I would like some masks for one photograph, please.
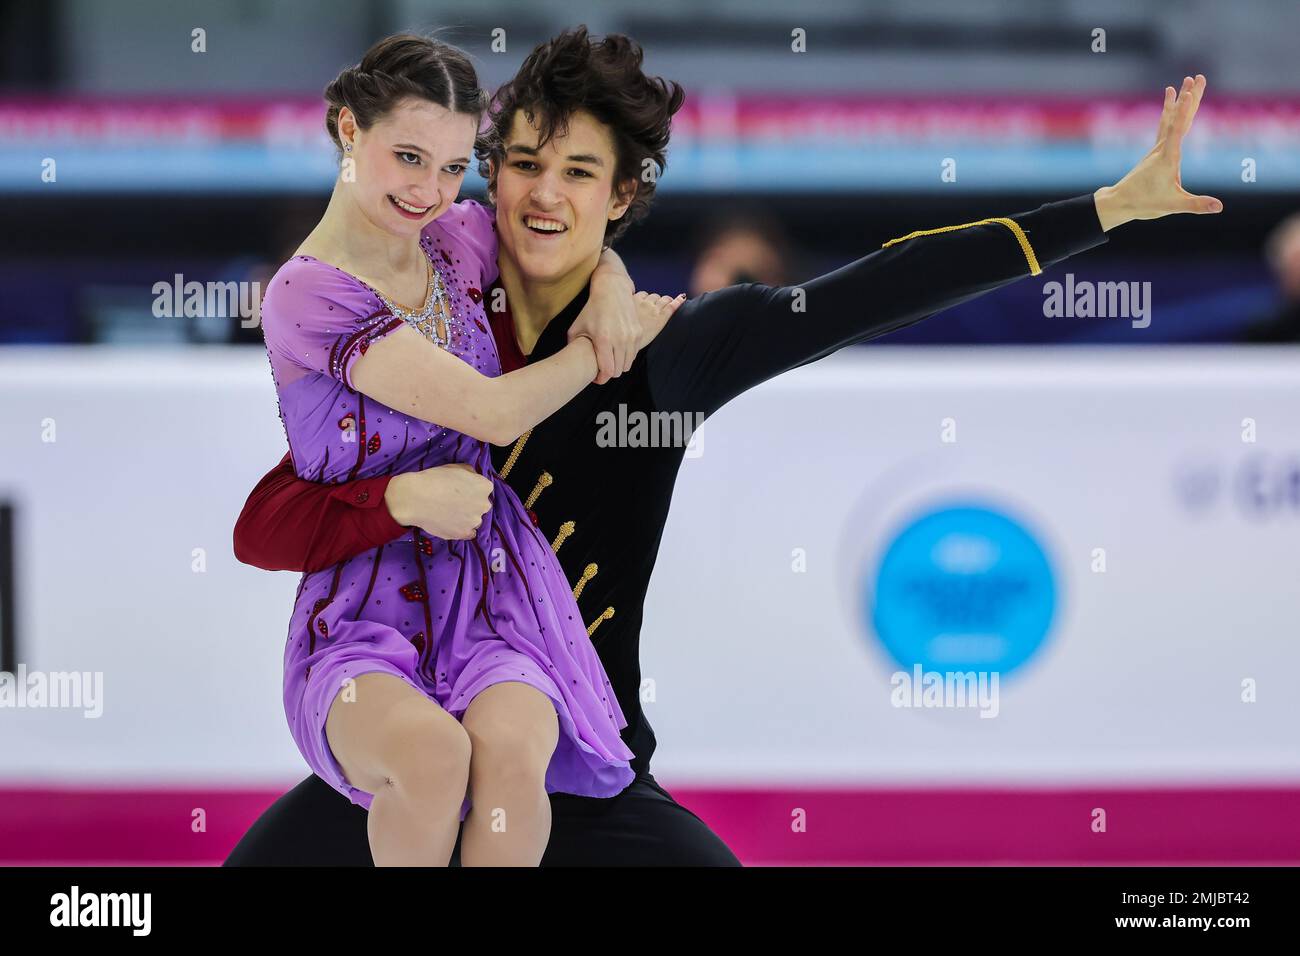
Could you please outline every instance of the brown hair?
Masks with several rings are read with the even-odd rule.
[[[355,116],[361,130],[369,129],[403,99],[412,96],[436,103],[454,112],[474,115],[480,119],[488,104],[488,95],[479,86],[476,72],[468,56],[457,48],[432,38],[411,34],[397,34],[378,41],[366,52],[359,63],[342,71],[325,89],[324,96],[328,104],[325,125],[336,146],[342,147],[337,126],[340,109],[346,105]]]
[[[498,90],[489,114],[489,124],[476,147],[480,173],[494,190],[488,160],[504,161],[505,143],[518,110],[539,127],[541,145],[567,132],[567,121],[576,111],[587,111],[610,130],[616,149],[615,190],[630,178],[638,181],[635,196],[622,218],[607,222],[604,243],[606,247],[647,212],[665,165],[672,116],[683,106],[685,95],[679,84],[643,74],[643,51],[631,38],[615,34],[594,41],[584,26],[562,33],[532,50],[513,79]],[[658,168],[648,182],[642,174],[648,160]]]

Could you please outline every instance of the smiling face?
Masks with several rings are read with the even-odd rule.
[[[342,143],[352,143],[352,151],[345,152],[343,181],[362,214],[378,228],[398,236],[417,238],[423,227],[443,213],[457,199],[478,129],[476,116],[453,112],[431,101],[411,97],[401,101],[368,129],[360,130],[351,111],[345,107],[339,111],[338,130]],[[347,176],[347,159],[354,160],[353,177]]]
[[[504,140],[504,157],[491,163],[495,187],[496,219],[502,256],[511,258],[522,278],[534,281],[558,282],[580,269],[593,270],[602,249],[607,223],[625,214],[633,193],[618,194],[615,189],[616,151],[609,129],[583,110],[570,115],[566,130],[557,133],[542,147],[537,126],[529,122],[522,109],[515,113],[509,134]],[[625,189],[635,190],[635,180],[625,184]]]

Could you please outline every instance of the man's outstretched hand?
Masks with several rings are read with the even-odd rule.
[[[1099,220],[1105,232],[1131,220],[1154,219],[1177,213],[1219,213],[1224,205],[1216,197],[1190,194],[1182,187],[1180,169],[1182,140],[1190,129],[1206,86],[1205,75],[1184,78],[1181,90],[1176,94],[1173,87],[1167,87],[1154,148],[1116,184],[1098,189],[1094,194]]]

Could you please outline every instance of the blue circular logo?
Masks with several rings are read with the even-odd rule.
[[[985,506],[965,505],[929,511],[905,525],[888,544],[878,570],[874,595],[868,588],[866,612],[885,648],[901,666],[936,671],[995,671],[1005,675],[1028,660],[1047,638],[1056,606],[1055,576],[1044,550],[1022,524]]]

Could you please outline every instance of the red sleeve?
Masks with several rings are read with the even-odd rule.
[[[245,504],[234,530],[234,554],[240,562],[269,570],[319,571],[402,535],[407,530],[393,519],[383,500],[390,476],[362,479],[334,485],[317,483],[298,478],[294,470],[289,454],[259,481]]]

